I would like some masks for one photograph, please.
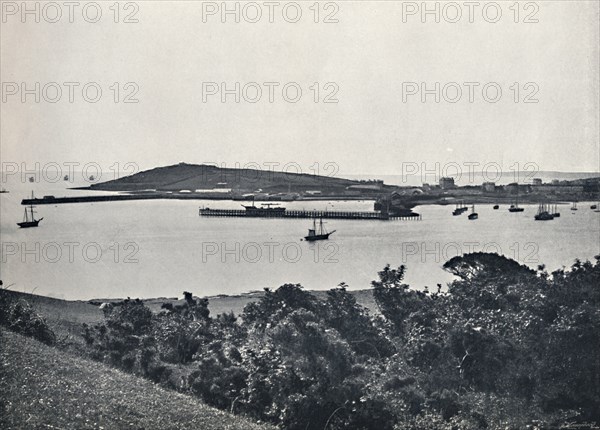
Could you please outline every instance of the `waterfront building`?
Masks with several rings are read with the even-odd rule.
[[[442,189],[454,189],[456,186],[454,180],[454,178],[448,177],[443,177],[439,180],[439,184]]]

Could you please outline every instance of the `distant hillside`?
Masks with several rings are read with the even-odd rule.
[[[334,191],[342,190],[351,185],[358,185],[358,181],[339,178],[306,174],[287,173],[274,171],[247,169],[223,168],[210,165],[200,165],[181,163],[176,165],[155,168],[122,178],[91,185],[89,189],[109,191],[140,191],[144,190],[171,191],[223,188],[251,192],[259,190],[266,192],[298,192],[316,189],[324,189]]]

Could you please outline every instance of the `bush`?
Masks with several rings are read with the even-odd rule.
[[[3,288],[0,280],[0,324],[15,332],[31,337],[46,344],[51,345],[56,344],[56,335],[50,328],[45,319],[37,313],[33,307],[25,300],[13,297],[7,290]]]

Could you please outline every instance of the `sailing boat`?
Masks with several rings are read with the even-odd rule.
[[[310,241],[324,240],[328,239],[330,235],[334,233],[336,230],[330,231],[332,232],[328,232],[324,229],[322,218],[320,218],[318,235],[317,230],[316,218],[313,218],[313,228],[308,230],[308,235],[304,237],[305,240]]]
[[[543,221],[552,220],[554,219],[554,215],[549,212],[549,208],[547,208],[545,204],[540,204],[538,208],[538,212],[534,217],[535,220],[539,220]]]
[[[518,202],[518,185],[517,187],[517,192],[516,197],[515,204],[511,205],[508,210],[510,211],[508,212],[523,212],[524,210],[524,208],[519,207]]]
[[[572,205],[571,210],[574,211],[578,210],[577,206],[577,202],[573,202]]]
[[[33,205],[29,205],[29,213],[27,206],[24,210],[24,218],[22,222],[18,223],[19,227],[24,228],[37,227],[39,223],[43,218],[36,220],[34,216]],[[32,193],[32,200],[34,199],[33,192]]]
[[[9,191],[4,188],[1,188],[0,191],[0,193],[9,193]]]
[[[455,210],[452,212],[453,216],[461,215],[464,212],[468,210],[467,206],[464,205],[464,202],[458,202],[456,205]]]
[[[474,220],[478,219],[478,215],[474,210],[474,205],[472,205],[472,210],[471,214],[468,215],[468,219],[470,220]]]
[[[554,206],[554,210],[552,214],[554,218],[560,217],[560,212],[558,212],[556,203]]]

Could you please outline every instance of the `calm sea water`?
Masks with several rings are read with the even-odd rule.
[[[0,195],[1,260],[0,273],[3,282],[15,290],[70,299],[83,299],[111,297],[178,297],[185,289],[199,295],[235,294],[268,287],[275,288],[286,282],[302,284],[306,289],[329,289],[344,281],[353,289],[367,288],[385,264],[408,266],[407,283],[416,288],[444,284],[453,278],[440,268],[446,260],[462,252],[486,250],[500,252],[532,267],[543,263],[551,270],[572,264],[575,258],[590,259],[600,253],[600,214],[590,209],[590,203],[579,202],[579,211],[572,212],[569,205],[558,206],[562,217],[549,222],[534,222],[536,208],[528,204],[524,213],[510,214],[505,206],[496,211],[489,205],[476,207],[480,219],[468,222],[466,215],[453,218],[451,206],[426,206],[415,208],[423,217],[422,221],[374,221],[328,220],[325,228],[336,231],[329,241],[310,243],[301,240],[310,225],[310,220],[219,218],[204,218],[197,214],[200,206],[237,208],[241,202],[191,201],[151,201],[56,205],[39,205],[37,217],[45,217],[38,228],[20,230],[16,224],[24,217],[20,201],[34,190],[37,196],[82,194],[64,187],[86,184],[48,183],[25,183],[14,179],[2,185],[11,191]],[[286,202],[290,209],[373,210],[373,201],[348,202]]]

